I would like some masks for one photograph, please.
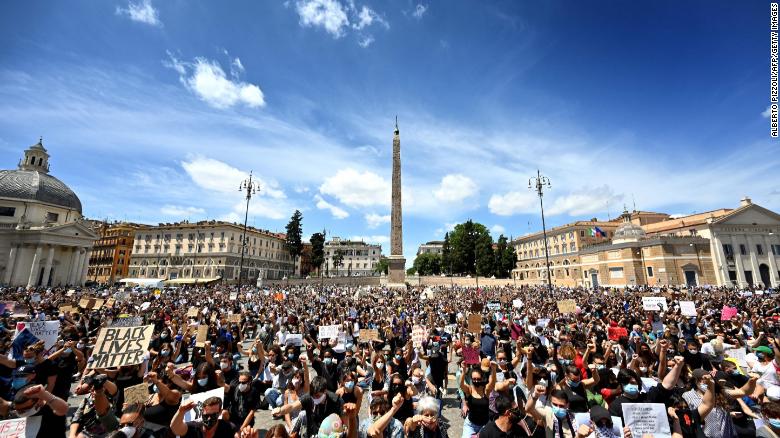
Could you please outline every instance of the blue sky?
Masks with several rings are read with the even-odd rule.
[[[23,150],[41,135],[52,156],[52,173],[70,185],[81,198],[86,216],[151,223],[188,219],[243,219],[243,201],[237,185],[252,170],[264,187],[250,206],[250,225],[281,231],[295,208],[303,210],[305,235],[327,228],[329,234],[378,242],[389,251],[389,192],[393,119],[399,117],[403,156],[405,252],[410,263],[419,243],[440,238],[453,224],[472,217],[498,233],[516,236],[539,229],[538,200],[526,185],[538,167],[553,180],[545,199],[548,224],[557,225],[579,219],[615,217],[623,206],[679,214],[737,205],[743,194],[769,209],[780,210],[780,155],[764,113],[769,103],[769,5],[765,2],[656,2],[406,1],[314,0],[206,2],[145,0],[2,3],[0,13],[0,168],[14,168]]]

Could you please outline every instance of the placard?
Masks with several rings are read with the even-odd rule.
[[[493,302],[489,302],[487,305],[488,310],[495,311],[500,310],[501,308],[501,303],[499,302],[491,301]]]
[[[480,362],[480,354],[479,349],[469,346],[463,346],[462,348],[463,362],[468,365],[479,364]]]
[[[64,313],[63,314],[67,313],[71,313],[71,314],[75,312],[75,308],[73,306],[69,305],[64,305],[59,307],[60,312]]]
[[[628,337],[628,333],[626,328],[617,326],[609,326],[607,329],[608,339],[613,341],[617,341],[622,337]]]
[[[285,340],[285,344],[288,345],[297,346],[301,346],[302,344],[302,334],[293,334],[291,333],[286,335]]]
[[[622,406],[623,417],[625,421],[625,425],[630,429],[633,437],[641,437],[647,435],[653,436],[655,438],[671,438],[671,432],[668,420],[665,406],[661,403],[623,403]]]
[[[693,301],[680,301],[679,303],[682,316],[696,317],[697,315],[695,304]]]
[[[105,301],[104,299],[95,299],[94,302],[93,309],[100,309],[104,305]]]
[[[110,327],[100,329],[92,356],[93,361],[88,363],[87,368],[110,368],[143,363],[154,329],[154,325],[126,327]]]
[[[738,311],[739,310],[735,307],[725,306],[724,305],[721,311],[721,321],[728,321],[732,319],[733,317],[737,315]]]
[[[522,300],[518,299],[514,299],[513,301],[512,299],[512,304],[513,308],[522,308],[524,304]]]
[[[319,330],[318,335],[319,339],[330,339],[337,338],[341,327],[341,325],[336,324],[338,325],[319,326]]]
[[[470,332],[475,333],[480,333],[482,329],[482,316],[479,314],[470,314],[468,317],[468,328]]]
[[[203,409],[203,402],[209,398],[216,397],[223,401],[222,406],[224,406],[224,396],[225,390],[221,387],[205,392],[191,395],[184,401],[188,401],[190,400],[195,401],[195,406],[190,410],[186,412],[184,420],[185,422],[194,421],[198,421],[202,419]]]
[[[228,322],[233,323],[240,323],[241,321],[241,314],[229,314],[228,317]]]
[[[198,308],[193,306],[188,309],[187,316],[189,318],[197,318],[198,316],[199,310]]]
[[[109,298],[106,302],[106,306],[110,308],[113,308],[116,302],[115,298]]]
[[[79,302],[78,306],[84,309],[91,309],[95,307],[96,299],[92,298],[81,298]]]
[[[421,348],[423,343],[426,339],[426,335],[427,329],[423,326],[415,325],[412,330],[412,334],[413,346],[416,348]]]
[[[203,348],[208,337],[208,325],[200,324],[197,329],[196,340],[196,348]]]
[[[646,296],[642,298],[643,309],[647,311],[664,311],[668,310],[667,301],[665,297],[656,297]]]
[[[546,328],[549,324],[550,320],[549,318],[539,318],[541,319],[537,319],[536,327]]]
[[[238,294],[235,292],[231,292],[229,296],[229,300],[234,301],[238,298]]]
[[[125,317],[121,317],[114,319],[110,325],[110,327],[128,327],[139,326],[143,324],[143,318],[139,316],[129,316]]]
[[[27,417],[8,420],[0,421],[0,438],[24,438],[28,437],[26,429],[27,429]],[[34,438],[36,436],[31,434],[30,438]]]
[[[747,366],[746,359],[746,350],[743,346],[743,348],[739,348],[724,350],[724,356],[736,359],[740,366]]]
[[[571,299],[566,300],[562,300],[557,302],[557,306],[560,313],[565,314],[576,313],[576,304],[575,300]]]
[[[380,341],[378,329],[359,329],[359,339],[362,341]]]
[[[14,357],[17,357],[17,343],[19,347],[18,356],[21,357],[25,347],[40,340],[44,341],[45,348],[43,354],[47,356],[52,353],[54,347],[59,336],[60,324],[58,319],[53,321],[40,321],[18,322],[16,325],[16,331],[14,335],[12,346]]]
[[[148,389],[148,385],[145,383],[141,383],[136,385],[131,386],[124,389],[124,403],[131,404],[137,403],[144,404],[149,400],[150,395]]]

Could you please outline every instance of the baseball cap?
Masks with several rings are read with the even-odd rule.
[[[753,350],[756,352],[761,352],[769,355],[773,355],[774,354],[773,350],[766,346],[762,346],[764,345],[757,347],[756,346]]]
[[[31,365],[25,365],[15,370],[16,375],[24,375],[35,374],[36,370],[35,366]]]

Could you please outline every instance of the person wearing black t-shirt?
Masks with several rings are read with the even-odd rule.
[[[342,422],[346,423],[346,418],[344,415],[344,401],[335,393],[327,389],[327,380],[321,376],[317,376],[310,382],[310,393],[302,396],[297,400],[280,408],[275,408],[272,412],[273,417],[281,417],[292,411],[300,409],[306,412],[306,423],[305,427],[308,434],[312,436],[316,434],[325,418],[334,413],[342,417]]]
[[[216,397],[210,397],[203,402],[203,408],[201,421],[196,421],[184,422],[184,414],[194,408],[196,404],[193,400],[189,400],[181,405],[176,414],[171,421],[170,426],[171,432],[177,436],[184,438],[203,438],[207,436],[210,438],[233,438],[238,429],[231,422],[220,419],[222,404],[221,398]]]
[[[683,357],[678,356],[674,358],[675,366],[669,371],[660,384],[653,387],[646,393],[640,393],[641,381],[634,371],[627,369],[621,369],[618,374],[618,381],[622,388],[622,394],[613,400],[609,405],[609,412],[611,416],[623,417],[622,403],[668,403],[669,399],[672,394],[672,390],[677,384],[681,372],[685,364]]]
[[[482,428],[478,434],[479,438],[527,437],[532,436],[527,424],[524,420],[525,415],[522,409],[519,409],[513,399],[509,396],[502,394],[495,399],[495,406],[499,416],[494,420],[489,422]],[[535,430],[536,428],[534,422],[532,421]]]

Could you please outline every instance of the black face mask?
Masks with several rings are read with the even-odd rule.
[[[215,426],[218,420],[218,413],[214,413],[214,414],[203,415],[202,420],[202,424],[207,428],[205,429],[210,429]]]

